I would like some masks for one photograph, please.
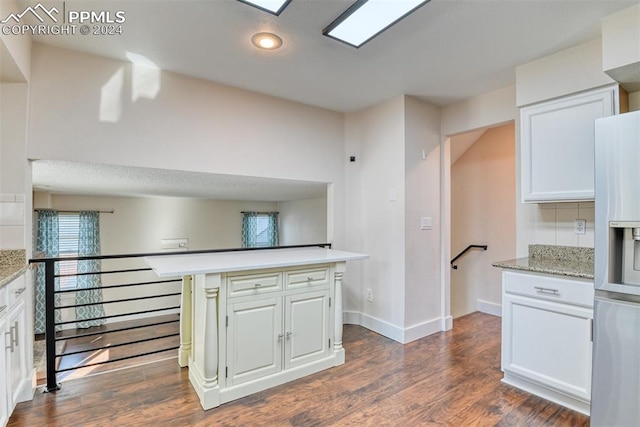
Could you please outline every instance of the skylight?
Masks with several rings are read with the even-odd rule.
[[[430,0],[359,0],[323,30],[323,34],[358,48]]]
[[[282,12],[291,0],[237,0],[243,3],[253,6],[262,10],[268,12],[277,16]]]

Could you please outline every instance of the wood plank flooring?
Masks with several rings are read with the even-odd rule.
[[[454,320],[454,330],[438,334],[404,345],[395,342],[358,326],[346,325],[344,335],[347,364],[203,412],[188,379],[188,370],[179,368],[175,359],[162,361],[115,372],[88,377],[66,382],[60,392],[45,394],[37,392],[33,401],[19,404],[10,419],[9,426],[150,426],[484,426],[589,426],[587,417],[501,383],[500,358],[500,318],[477,313]]]

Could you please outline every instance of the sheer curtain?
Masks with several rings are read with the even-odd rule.
[[[43,210],[38,212],[37,228],[36,251],[43,253],[43,256],[47,258],[58,257],[59,253],[58,244],[58,214],[54,211]],[[44,263],[39,263],[36,272],[35,299],[35,321],[34,328],[36,334],[40,334],[45,333],[46,322],[45,315],[45,268]],[[55,300],[55,306],[60,306],[60,295],[56,293]],[[56,322],[60,321],[61,317],[59,310],[55,310],[55,316]],[[55,289],[59,291],[59,278],[55,278]],[[55,263],[55,274],[59,273],[58,263]]]
[[[76,304],[93,304],[85,306],[76,307],[76,313],[77,327],[84,328],[103,325],[106,321],[105,319],[96,319],[94,318],[105,317],[105,312],[102,304],[103,298],[101,286],[101,277],[98,273],[97,275],[83,275],[77,276]],[[100,255],[100,238],[99,213],[94,211],[81,211],[79,217],[78,256],[87,256]],[[95,272],[100,271],[101,267],[100,260],[82,260],[78,262],[78,273]]]

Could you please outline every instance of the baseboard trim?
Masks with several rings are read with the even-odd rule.
[[[502,317],[502,305],[482,300],[477,300],[477,310],[484,313],[500,317]]]
[[[347,311],[343,313],[343,322],[346,324],[358,325],[391,339],[400,343],[405,344],[441,331],[442,319],[438,318],[434,319],[403,329],[387,322],[364,313]]]

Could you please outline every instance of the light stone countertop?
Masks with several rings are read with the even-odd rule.
[[[573,277],[585,279],[594,279],[594,273],[593,267],[594,263],[594,249],[590,248],[544,245],[529,245],[529,257],[520,258],[495,262],[492,265],[500,268]]]
[[[318,247],[308,247],[306,248],[291,248],[225,252],[213,253],[158,256],[145,257],[145,261],[156,273],[160,277],[171,277],[195,274],[202,274],[228,272],[271,268],[339,262],[343,261],[367,259],[368,255]]]
[[[25,272],[27,267],[26,258],[26,251],[23,249],[18,249],[14,250],[0,250],[0,288],[5,286],[13,280]]]

